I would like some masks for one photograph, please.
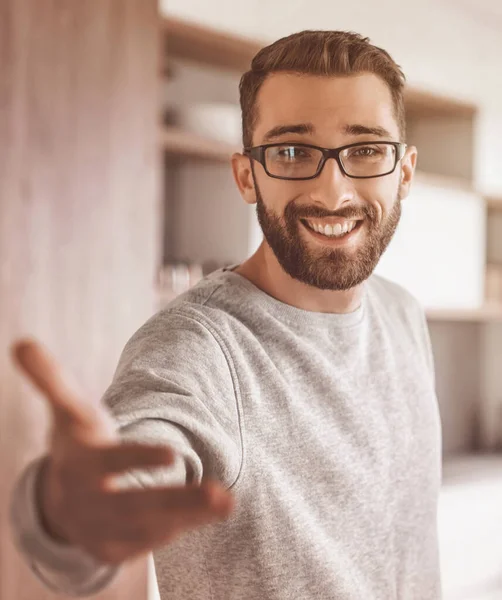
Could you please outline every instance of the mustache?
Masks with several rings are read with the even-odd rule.
[[[318,206],[299,206],[294,203],[290,203],[286,207],[284,215],[287,220],[293,220],[309,218],[318,218],[337,217],[352,220],[368,218],[371,222],[376,219],[375,210],[372,206],[365,205],[357,206],[349,206],[343,207],[335,211],[330,211]]]

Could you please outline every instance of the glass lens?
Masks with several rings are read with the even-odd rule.
[[[371,177],[386,174],[390,172],[394,169],[396,161],[396,148],[393,144],[377,143],[371,144],[365,143],[345,149],[340,154],[340,158],[344,168],[348,175],[359,177]]]
[[[313,177],[316,173],[320,162],[322,158],[322,152],[317,149],[299,145],[281,145],[266,148],[265,153],[266,166],[270,174],[280,177],[295,178],[302,178]]]

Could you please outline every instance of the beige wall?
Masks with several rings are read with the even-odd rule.
[[[338,29],[353,30],[370,37],[372,41],[388,50],[403,68],[411,84],[470,100],[484,107],[492,107],[499,116],[502,96],[500,57],[502,53],[502,19],[494,19],[483,12],[483,3],[468,2],[456,0],[425,0],[419,1],[386,0],[382,2],[367,0],[336,2],[328,0],[250,0],[240,3],[237,11],[234,0],[160,0],[164,12],[231,32],[269,41],[302,29]]]
[[[502,84],[500,23],[483,18],[482,12],[466,9],[464,3],[432,0],[411,3],[389,0],[383,4],[369,0],[342,3],[320,0],[278,0],[272,3],[261,0],[250,0],[235,10],[230,0],[168,0],[161,3],[165,13],[267,42],[304,28],[349,29],[370,36],[373,42],[387,49],[404,69],[410,84],[476,103],[482,112],[475,122],[475,131],[467,121],[461,130],[455,129],[454,152],[444,144],[435,146],[430,143],[431,130],[422,125],[411,130],[420,147],[427,146],[428,152],[420,164],[422,169],[434,172],[435,162],[441,159],[443,170],[452,175],[475,180],[477,190],[502,193],[502,170],[497,167],[496,157],[500,156]],[[413,224],[399,233],[409,240],[411,232],[418,253],[414,257],[412,273],[402,259],[396,269],[414,282],[420,273],[419,290],[427,289],[423,299],[439,306],[473,306],[482,301],[484,272],[485,222],[481,196],[469,200],[464,193],[456,205],[453,192],[439,189],[424,209],[420,189],[416,187],[409,200]],[[254,220],[238,194],[230,174],[221,165],[216,168],[187,164],[180,169],[176,199],[179,207],[176,229],[179,241],[176,257],[202,260],[215,253],[219,259],[242,260],[254,248],[256,236],[252,235]],[[492,342],[490,356],[486,355],[484,329],[492,326],[451,323],[430,323],[437,365],[438,390],[445,437],[444,447],[447,454],[470,449],[476,425],[473,421],[473,407],[493,402],[496,386],[502,386],[502,379],[491,369],[489,386],[485,385],[488,375],[484,364],[493,364],[497,344]],[[196,73],[193,67],[168,88],[167,100],[237,101],[237,77]],[[422,263],[418,263],[423,247],[418,239],[433,227],[435,247],[428,245]],[[451,134],[451,128],[447,122],[441,122],[444,133]],[[446,268],[444,277],[437,273],[440,264]],[[226,235],[225,224],[231,222],[232,230]],[[194,83],[197,79],[204,82],[198,89]],[[430,270],[435,277],[427,285]],[[467,265],[468,277],[461,279]],[[455,279],[456,287],[447,285]]]

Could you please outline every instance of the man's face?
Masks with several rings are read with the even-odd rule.
[[[360,284],[369,277],[392,238],[400,219],[401,201],[407,194],[416,159],[416,149],[410,149],[391,175],[369,179],[353,179],[344,175],[335,160],[328,159],[319,177],[309,180],[282,180],[269,177],[261,164],[252,160],[249,190],[242,190],[247,201],[256,202],[258,218],[266,240],[283,269],[292,277],[309,285],[328,290],[345,290]],[[257,100],[258,120],[253,139],[253,146],[269,143],[305,143],[327,148],[333,148],[357,142],[400,141],[398,125],[395,119],[391,94],[386,84],[375,75],[368,74],[346,77],[320,77],[281,73],[272,75],[263,84]],[[280,126],[287,126],[279,134],[271,136],[270,132]],[[349,232],[333,238],[333,233],[340,233],[340,228]],[[369,132],[369,128],[381,128],[380,133]]]

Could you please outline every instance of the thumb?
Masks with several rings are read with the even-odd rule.
[[[111,441],[115,438],[113,421],[107,412],[91,402],[83,400],[71,387],[62,370],[46,349],[35,340],[27,339],[17,341],[12,347],[12,354],[14,361],[23,373],[31,382],[46,398],[52,411],[56,428],[77,437],[82,441],[93,443]]]

